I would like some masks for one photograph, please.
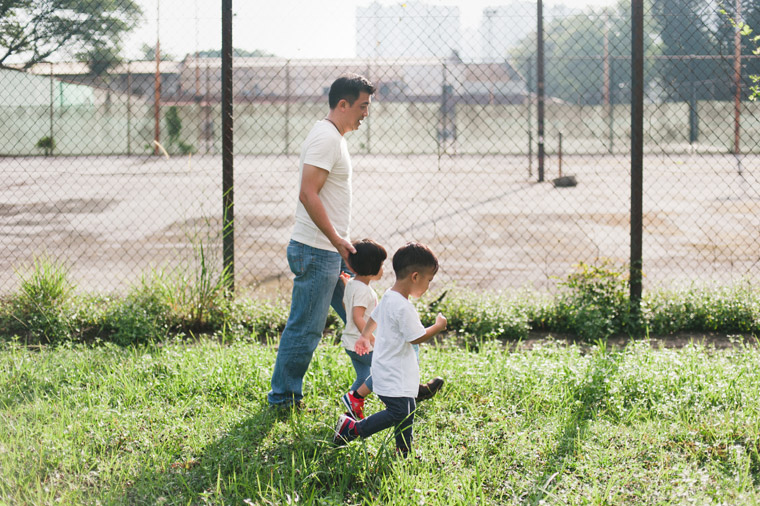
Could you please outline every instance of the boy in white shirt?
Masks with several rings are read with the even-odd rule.
[[[342,344],[350,358],[356,374],[356,378],[348,393],[344,394],[341,400],[355,419],[364,418],[363,411],[364,397],[372,390],[372,382],[370,374],[373,353],[371,349],[363,355],[356,353],[355,344],[359,339],[369,317],[379,302],[377,295],[370,285],[371,281],[380,279],[383,274],[383,263],[387,257],[387,252],[382,246],[370,239],[365,239],[353,243],[356,252],[348,255],[348,264],[357,276],[347,281],[344,293],[343,302],[346,313],[346,321],[341,340]],[[362,395],[358,393],[363,384]]]
[[[419,368],[413,344],[419,344],[427,341],[446,328],[447,319],[439,312],[435,324],[427,328],[423,326],[413,304],[409,301],[409,297],[419,297],[426,292],[438,269],[438,260],[428,247],[419,243],[408,243],[394,254],[393,263],[396,280],[393,286],[387,291],[367,322],[355,346],[355,351],[360,355],[366,354],[374,346],[371,370],[374,391],[385,405],[386,409],[359,421],[347,415],[341,415],[336,426],[333,442],[339,446],[359,437],[366,437],[390,427],[395,427],[396,452],[406,457],[411,447],[416,396],[419,389]]]

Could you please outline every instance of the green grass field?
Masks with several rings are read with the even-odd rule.
[[[415,458],[394,459],[391,433],[383,433],[340,449],[331,445],[332,428],[339,413],[338,398],[352,379],[348,357],[328,340],[319,347],[306,378],[308,411],[282,416],[270,411],[264,402],[275,354],[274,347],[242,339],[222,344],[218,340],[202,339],[195,342],[177,341],[145,347],[67,345],[32,349],[10,342],[0,345],[0,503],[8,504],[522,504],[760,504],[760,375],[760,348],[739,344],[722,350],[695,344],[679,349],[659,349],[642,340],[617,349],[602,343],[582,348],[549,340],[530,349],[508,348],[492,340],[475,351],[442,343],[422,347],[422,377],[441,375],[448,381],[439,396],[420,405],[415,432]],[[368,402],[369,413],[382,408],[374,396]]]

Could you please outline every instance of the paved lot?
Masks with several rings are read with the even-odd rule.
[[[443,265],[437,283],[492,290],[531,286],[548,290],[578,262],[605,257],[623,265],[629,257],[630,162],[623,156],[565,157],[562,167],[564,174],[574,174],[580,184],[572,188],[554,188],[551,183],[536,183],[536,161],[530,178],[527,157],[481,156],[388,156],[355,155],[353,238],[375,237],[392,251],[410,239],[426,242],[437,252]],[[41,254],[56,258],[67,264],[73,278],[83,290],[122,291],[152,269],[192,265],[194,249],[203,244],[212,261],[220,263],[221,157],[134,157],[0,158],[4,180],[0,190],[0,238],[4,252],[0,260],[0,291],[7,292],[17,287],[16,271]],[[756,275],[760,267],[760,190],[758,157],[648,155],[645,159],[645,226],[644,253],[645,285],[702,280],[728,281]],[[238,286],[270,291],[288,290],[290,276],[284,256],[296,199],[297,156],[237,156],[235,162],[236,275]],[[559,160],[551,157],[546,164],[546,181],[558,176]]]

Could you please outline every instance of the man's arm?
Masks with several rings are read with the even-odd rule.
[[[340,237],[337,233],[328,216],[325,208],[319,196],[319,193],[324,185],[329,174],[327,170],[308,164],[304,164],[303,169],[299,197],[300,201],[304,206],[309,216],[316,225],[325,235],[330,241],[346,262],[349,253],[354,253],[355,250],[351,243]]]

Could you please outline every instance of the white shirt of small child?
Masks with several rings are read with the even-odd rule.
[[[354,352],[355,345],[361,334],[353,318],[353,307],[365,307],[365,322],[368,320],[373,311],[378,304],[378,297],[374,290],[367,284],[352,278],[348,282],[345,288],[343,299],[343,303],[346,311],[346,323],[341,340],[343,347]]]
[[[401,294],[389,289],[385,294],[371,316],[377,324],[371,370],[373,389],[376,394],[391,397],[417,397],[419,385],[419,368],[416,356],[411,342],[423,336],[426,331],[413,304]]]

